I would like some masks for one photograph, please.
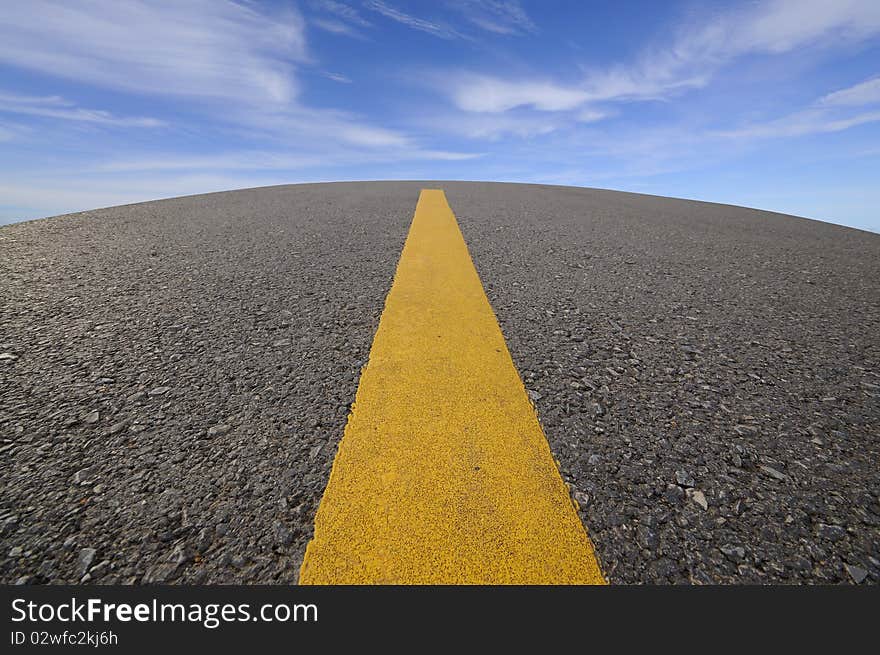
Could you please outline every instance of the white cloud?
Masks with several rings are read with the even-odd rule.
[[[682,24],[670,44],[648,50],[635,64],[589,75],[586,82],[592,96],[625,99],[662,97],[685,88],[698,87],[708,84],[719,68],[736,58],[751,54],[776,55],[812,46],[839,46],[843,43],[859,42],[880,34],[880,4],[874,0],[775,0],[768,2],[749,4],[744,7],[724,12],[701,22]]]
[[[415,154],[414,159],[422,159],[438,161],[465,161],[483,157],[484,153],[467,153],[438,150],[422,150]]]
[[[345,84],[349,84],[353,81],[346,76],[338,73],[330,72],[325,72],[324,76],[331,80],[341,83]]]
[[[504,35],[515,35],[533,32],[537,32],[537,27],[517,0],[454,0],[450,4],[475,25],[487,31]]]
[[[390,130],[361,125],[340,123],[337,128],[336,134],[344,141],[355,145],[373,147],[400,147],[409,145],[409,139],[400,133]]]
[[[164,122],[153,118],[143,117],[118,117],[108,111],[82,108],[58,96],[47,96],[43,97],[23,96],[6,93],[0,93],[0,112],[4,112],[92,123],[118,127],[157,127],[164,126]]]
[[[605,119],[613,115],[611,112],[587,108],[581,111],[576,114],[576,120],[581,123],[588,123],[597,122]]]
[[[290,8],[271,17],[247,5],[224,0],[131,0],[124,2],[97,2],[86,0],[30,0],[26,2],[4,3],[0,32],[0,62],[54,76],[128,91],[226,99],[235,102],[287,104],[297,93],[291,62],[306,58],[305,27],[299,14]]]
[[[139,173],[136,179],[95,179],[72,177],[46,179],[45,175],[37,179],[22,178],[11,181],[7,178],[0,185],[0,219],[16,220],[46,216],[53,213],[67,213],[171,197],[270,185],[290,183],[290,179],[281,177],[212,175],[208,174],[145,176]],[[4,206],[14,209],[4,211]]]
[[[34,128],[31,126],[9,121],[0,121],[0,142],[8,142],[22,138],[26,138],[34,132]]]
[[[475,113],[448,113],[446,114],[420,115],[415,122],[423,129],[464,137],[470,139],[481,139],[495,141],[509,135],[524,138],[530,138],[549,134],[559,129],[564,125],[564,121],[558,116],[542,114],[538,116],[528,115],[519,115],[515,113],[499,114]]]
[[[772,2],[754,5],[742,12],[708,26],[703,35],[706,39],[722,37],[719,47],[732,55],[756,51],[780,53],[788,51],[820,41],[859,41],[880,33],[880,4],[874,0],[776,0]]]
[[[880,121],[880,111],[860,113],[852,116],[834,116],[815,108],[794,113],[779,119],[750,125],[734,130],[718,132],[720,136],[742,139],[747,138],[773,138],[803,136],[803,135],[843,131],[864,124]]]
[[[814,102],[811,106],[778,119],[762,122],[758,122],[733,130],[717,132],[719,136],[739,138],[772,138],[801,136],[811,134],[837,132],[861,125],[880,121],[880,111],[864,111],[860,113],[852,114],[853,108],[876,104],[880,103],[880,78],[874,78],[859,84],[827,94]]]
[[[367,28],[373,25],[361,16],[359,12],[351,6],[341,2],[337,2],[333,0],[314,0],[310,3],[313,8],[318,10],[333,14],[349,23],[360,27]]]
[[[831,93],[823,97],[820,101],[821,104],[837,106],[861,106],[880,103],[880,77],[879,76],[848,88]]]
[[[86,167],[86,172],[126,173],[140,171],[171,171],[184,170],[197,171],[226,170],[289,170],[320,165],[323,160],[318,156],[302,156],[257,151],[253,152],[221,153],[207,155],[191,156],[169,153],[163,156],[149,158],[112,160],[90,168]]]
[[[558,85],[544,81],[509,81],[483,75],[461,75],[452,86],[452,99],[457,106],[464,111],[497,113],[504,112],[517,107],[528,106],[544,111],[559,111],[573,109],[583,104],[590,96],[583,90]]]
[[[329,152],[337,146],[355,146],[363,148],[382,149],[413,146],[412,139],[401,131],[373,125],[366,122],[363,117],[353,113],[326,108],[316,108],[299,105],[292,105],[280,110],[255,107],[240,109],[231,108],[222,118],[226,130],[230,129],[251,140],[271,141],[275,145],[282,144],[297,151]]]
[[[601,69],[586,70],[583,79],[575,83],[561,84],[546,80],[503,78],[485,75],[463,74],[453,75],[453,83],[444,82],[445,90],[459,109],[477,112],[504,112],[517,107],[529,106],[546,111],[567,111],[591,103],[660,99],[709,84],[719,68],[736,58],[749,54],[779,54],[810,46],[838,46],[842,43],[856,43],[880,34],[880,1],[871,0],[776,0],[768,3],[751,4],[742,9],[724,12],[702,22],[681,24],[671,42],[647,50],[634,62]],[[875,93],[873,85],[857,93]]]
[[[190,103],[189,109],[208,114],[221,129],[249,130],[249,137],[272,137],[284,143],[324,147],[339,143],[377,149],[409,146],[409,138],[397,131],[366,124],[360,116],[334,110],[306,107],[298,100],[295,67],[309,62],[306,49],[304,21],[293,8],[271,14],[261,13],[256,4],[219,0],[132,0],[125,2],[99,2],[92,0],[33,0],[4,7],[0,30],[0,62],[115,90],[134,92]],[[1,106],[5,110],[57,118],[133,127],[158,125],[156,119],[119,117],[104,111],[79,108],[54,97],[18,100]],[[321,6],[360,25],[370,25],[342,3],[327,2]],[[342,75],[322,72],[340,83],[348,80]]]
[[[446,39],[465,38],[463,35],[449,26],[442,23],[434,22],[413,16],[405,13],[390,5],[380,0],[368,0],[365,4],[366,7],[388,18],[413,29],[431,34],[440,38]]]
[[[307,152],[296,154],[273,151],[257,151],[231,152],[191,156],[169,153],[164,155],[142,158],[110,160],[95,166],[82,168],[83,173],[114,173],[188,171],[284,171],[349,165],[369,161],[376,163],[423,160],[444,161],[463,161],[481,157],[481,153],[471,153],[413,148],[396,148],[381,153],[365,154],[362,150],[336,149],[330,152]]]
[[[312,18],[310,22],[317,27],[332,34],[343,35],[363,38],[362,34],[346,23],[335,19],[317,18]]]

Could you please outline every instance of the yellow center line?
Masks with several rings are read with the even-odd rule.
[[[314,537],[307,547],[299,578],[302,584],[498,584],[605,583],[593,549],[557,469],[546,440],[514,364],[454,216],[442,190],[423,190],[372,347],[315,521]]]

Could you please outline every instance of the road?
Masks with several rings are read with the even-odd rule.
[[[444,189],[509,349],[609,583],[880,582],[880,235],[751,209],[589,189],[436,181],[300,185],[211,194],[99,210],[0,227],[0,404],[2,581],[28,583],[296,583],[302,558],[422,188]]]

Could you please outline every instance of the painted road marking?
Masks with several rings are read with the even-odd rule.
[[[423,190],[372,347],[315,521],[314,539],[308,545],[300,572],[301,584],[392,584],[605,583],[594,551],[557,469],[546,440],[507,347],[455,219],[442,190]]]

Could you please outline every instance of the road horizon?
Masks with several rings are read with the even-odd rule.
[[[22,218],[14,218],[0,215],[0,226],[59,217],[102,209],[200,196],[279,187],[347,183],[371,183],[382,182],[419,183],[441,185],[445,183],[504,184],[543,187],[552,187],[608,191],[636,195],[735,207],[836,225],[875,234],[880,234],[880,227],[875,228],[852,224],[836,222],[830,219],[814,217],[778,210],[723,201],[692,197],[658,194],[608,187],[587,186],[506,180],[453,179],[439,180],[422,180],[415,178],[402,178],[396,179],[380,178],[378,179],[352,179],[305,181],[205,191],[165,197],[138,199],[118,204],[78,209],[55,214]]]

